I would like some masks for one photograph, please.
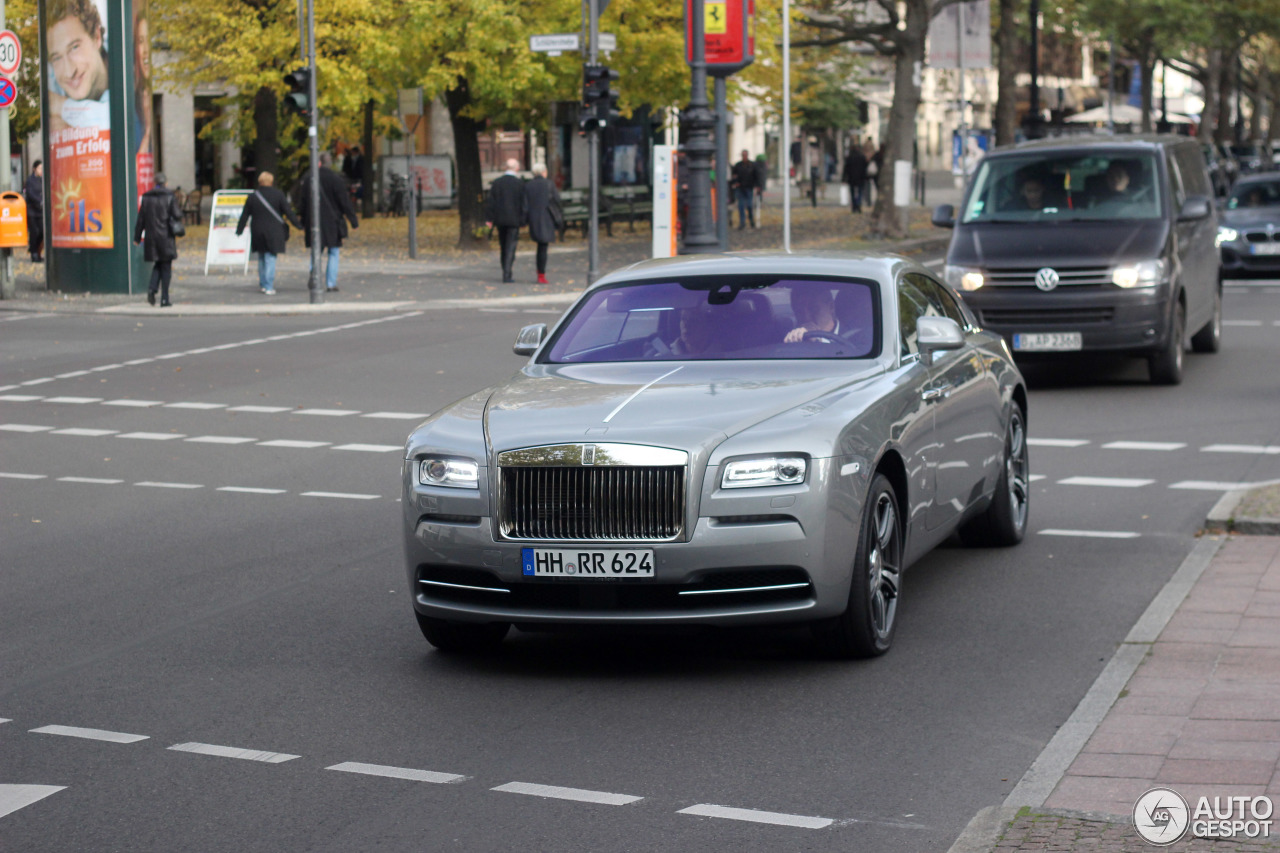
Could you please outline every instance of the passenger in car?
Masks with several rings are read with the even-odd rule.
[[[1115,203],[1121,203],[1133,200],[1136,187],[1133,181],[1130,168],[1125,162],[1117,160],[1111,162],[1103,176],[1101,181],[1096,180],[1096,176],[1088,181],[1090,206]]]
[[[1045,183],[1043,177],[1036,173],[1029,173],[1020,175],[1016,203],[1018,209],[1037,211],[1043,210],[1046,206],[1045,191]]]
[[[670,348],[673,355],[680,356],[698,355],[708,351],[714,341],[714,322],[709,309],[705,307],[683,308],[680,317],[680,334],[672,343]]]

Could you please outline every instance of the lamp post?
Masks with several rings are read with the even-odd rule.
[[[688,128],[687,140],[683,148],[688,161],[689,190],[682,253],[688,254],[718,252],[720,243],[713,226],[710,196],[710,173],[716,146],[714,138],[715,116],[707,101],[707,76],[705,42],[704,0],[692,0],[690,7],[691,20],[689,29],[692,42],[692,77],[690,102],[682,114],[681,120]]]

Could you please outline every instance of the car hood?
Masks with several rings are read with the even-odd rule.
[[[665,362],[576,365],[531,365],[491,395],[485,412],[486,434],[494,452],[523,447],[582,441],[633,443],[707,452],[731,435],[848,384],[883,371],[883,365],[871,361],[797,360],[765,362],[712,362]]]
[[[1219,223],[1238,229],[1252,227],[1264,230],[1268,224],[1280,230],[1280,208],[1274,207],[1270,208],[1250,208],[1219,211]]]
[[[1146,221],[1054,222],[1023,224],[974,224],[958,226],[948,254],[948,263],[955,265],[985,267],[1104,266],[1160,256],[1167,236],[1167,223],[1162,220]]]

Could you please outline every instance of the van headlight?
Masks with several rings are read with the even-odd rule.
[[[1239,234],[1236,229],[1226,226],[1218,226],[1217,235],[1215,241],[1215,246],[1219,247],[1224,243],[1234,242],[1239,238]]]
[[[418,460],[418,480],[421,485],[438,486],[469,489],[478,489],[478,463],[472,460],[455,458],[431,457]]]
[[[985,282],[984,275],[980,269],[961,266],[946,265],[944,269],[944,277],[947,283],[958,290],[967,291],[975,291],[981,288]]]
[[[731,461],[724,465],[721,488],[743,488],[786,485],[797,485],[804,482],[807,468],[807,459],[802,456],[787,455],[761,457]]]
[[[1112,277],[1113,283],[1122,288],[1149,287],[1159,284],[1165,277],[1167,270],[1167,262],[1163,259],[1155,259],[1118,267],[1113,270]]]

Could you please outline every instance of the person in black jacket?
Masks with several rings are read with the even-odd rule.
[[[258,189],[247,199],[236,229],[236,235],[241,236],[248,222],[251,236],[251,251],[258,254],[258,266],[260,289],[265,295],[275,295],[274,281],[277,255],[285,253],[289,235],[288,224],[292,223],[296,228],[302,228],[285,194],[274,186],[274,175],[265,171],[258,175]]]
[[[851,208],[854,213],[860,212],[862,208],[862,196],[867,177],[868,158],[856,143],[851,144],[843,166],[842,181],[849,186],[851,199]]]
[[[347,222],[354,229],[359,227],[357,216],[344,179],[332,169],[333,157],[328,151],[319,155],[319,224],[321,248],[327,252],[328,258],[326,268],[326,291],[338,292],[337,278],[339,270],[339,252],[343,239],[348,235]],[[301,217],[307,246],[311,247],[311,187],[309,177],[304,174],[300,199]]]
[[[732,167],[731,176],[731,187],[735,192],[738,206],[739,230],[744,229],[749,221],[752,227],[756,227],[754,212],[754,204],[757,185],[757,173],[755,165],[746,149],[741,154],[741,160]]]
[[[498,229],[503,283],[513,282],[513,268],[519,231],[528,219],[528,199],[525,184],[517,175],[519,161],[509,158],[506,162],[507,171],[492,183],[485,204],[486,226]]]
[[[161,296],[161,307],[172,307],[169,292],[172,264],[178,255],[173,226],[175,222],[182,224],[182,212],[175,195],[166,186],[166,175],[158,172],[155,176],[155,186],[142,197],[134,232],[134,242],[138,245],[144,245],[144,259],[154,264],[151,275],[147,298],[150,305],[155,305],[157,290]]]
[[[535,176],[526,186],[529,235],[537,246],[536,260],[537,280],[539,284],[547,284],[546,269],[549,243],[555,241],[559,227],[563,224],[563,213],[560,207],[560,197],[554,185],[548,179],[545,165],[539,164],[533,168]]]
[[[32,170],[24,185],[24,194],[27,206],[27,217],[29,236],[29,251],[32,262],[39,263],[43,262],[43,194],[42,161],[36,160],[33,165]]]

